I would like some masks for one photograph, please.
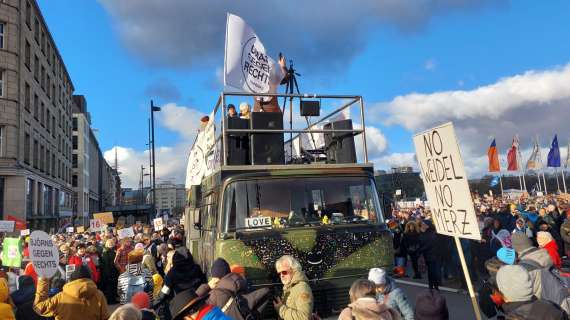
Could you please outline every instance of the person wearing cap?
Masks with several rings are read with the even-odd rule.
[[[192,289],[188,289],[177,294],[170,303],[170,312],[173,320],[231,320],[233,319],[225,315],[219,307],[207,303],[208,295],[199,295]]]
[[[376,297],[379,303],[386,303],[387,306],[397,311],[401,315],[404,320],[414,320],[414,310],[404,292],[399,288],[397,288],[393,279],[387,275],[385,269],[381,268],[372,268],[369,272],[368,279],[375,284],[376,293]]]
[[[309,320],[312,318],[313,306],[313,295],[306,276],[299,261],[290,255],[285,255],[278,259],[275,264],[276,270],[283,284],[283,297],[276,297],[273,303],[275,309],[280,319],[285,320]]]
[[[91,278],[90,269],[84,265],[79,265],[71,275],[68,283],[64,285],[62,292],[58,293],[52,297],[48,297],[49,279],[41,277],[38,282],[33,308],[36,313],[45,317],[53,317],[57,320],[79,319],[84,320],[105,320],[109,318],[108,307],[105,297],[101,291],[97,289],[96,285]]]
[[[99,280],[99,273],[95,264],[95,263],[91,257],[86,251],[86,245],[82,243],[77,246],[77,250],[76,254],[71,256],[69,259],[68,264],[78,266],[82,265],[86,265],[89,267],[93,281],[97,283]]]
[[[449,320],[449,313],[446,302],[445,297],[436,290],[428,289],[430,290],[425,290],[418,295],[416,299],[414,317],[415,320]]]
[[[144,292],[136,292],[131,299],[131,303],[141,311],[142,315],[142,320],[154,320],[158,317],[156,313],[151,309],[150,298],[148,294]]]
[[[532,319],[551,320],[568,319],[566,313],[558,306],[552,302],[541,299],[537,299],[533,294],[533,286],[531,278],[528,272],[524,267],[517,265],[506,265],[501,267],[497,274],[497,285],[500,292],[503,296],[505,303],[501,306],[508,319]]]
[[[387,305],[376,300],[376,285],[371,281],[363,279],[357,279],[351,286],[349,292],[350,300],[350,304],[343,310],[339,316],[338,320],[369,319],[398,320],[401,318],[398,312]]]

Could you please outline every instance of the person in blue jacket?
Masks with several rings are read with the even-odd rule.
[[[372,268],[369,272],[368,280],[374,282],[376,286],[377,300],[380,303],[384,303],[389,307],[397,311],[401,315],[403,320],[414,320],[414,308],[413,308],[404,292],[399,288],[397,288],[393,279],[387,275],[385,269],[381,268]]]
[[[193,289],[189,289],[176,294],[170,303],[170,310],[173,320],[232,320],[231,318],[224,314],[219,307],[211,305],[206,302],[208,295],[199,296]]]

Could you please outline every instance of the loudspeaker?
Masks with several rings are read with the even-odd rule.
[[[248,165],[250,162],[250,153],[249,138],[247,133],[232,133],[227,136],[228,140],[227,147],[228,145],[227,161],[228,165]],[[249,129],[249,122],[247,119],[243,119],[236,117],[231,118],[229,116],[227,119],[227,129]]]
[[[327,163],[356,163],[356,154],[354,140],[354,136],[352,133],[342,132],[334,133],[325,133],[324,136],[327,159]],[[341,120],[330,123],[324,125],[323,129],[328,130],[349,130],[353,129],[351,118],[345,120]]]
[[[252,149],[253,164],[257,165],[264,164],[284,164],[284,138],[283,133],[256,133],[252,135],[251,147]],[[280,112],[253,112],[251,115],[251,125],[252,129],[268,129],[283,130],[283,114]]]
[[[320,103],[319,101],[309,100],[302,100],[300,104],[300,112],[301,116],[319,116],[320,114]]]

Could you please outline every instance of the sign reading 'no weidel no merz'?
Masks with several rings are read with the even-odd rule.
[[[457,140],[452,123],[447,123],[418,134],[414,136],[414,143],[424,185],[432,213],[432,220],[438,233],[457,237],[480,240],[481,237],[473,204]]]

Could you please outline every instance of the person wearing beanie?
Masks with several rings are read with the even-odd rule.
[[[560,256],[558,252],[558,247],[556,242],[553,238],[550,232],[544,231],[538,231],[537,234],[537,241],[540,248],[544,248],[550,256],[553,262],[554,267],[560,270],[562,263]]]
[[[415,305],[416,307],[414,314],[414,320],[449,320],[449,314],[445,298],[436,290],[429,289],[422,292],[417,296]]]
[[[387,306],[397,311],[401,315],[404,320],[414,320],[414,310],[404,292],[400,288],[396,287],[395,281],[387,275],[385,269],[381,268],[372,268],[369,272],[368,279],[375,284],[377,301],[380,303],[386,303]]]
[[[350,303],[347,308],[343,309],[338,319],[341,320],[364,319],[376,319],[397,320],[401,318],[397,311],[394,310],[385,304],[379,302],[375,299],[376,291],[376,285],[371,281],[363,279],[357,279],[351,286],[349,291]]]
[[[230,267],[226,260],[222,259],[223,258],[219,258],[214,261],[214,262],[212,266],[211,271],[210,273],[212,277],[208,284],[209,285],[211,289],[215,288],[218,282],[225,276],[231,272]]]
[[[116,241],[112,238],[110,238],[105,241],[105,245],[103,251],[100,262],[100,267],[101,279],[105,280],[100,282],[100,288],[104,294],[109,304],[117,304],[117,297],[116,299],[117,292],[117,285],[119,274],[119,272],[115,265],[115,260],[116,254],[115,247]]]
[[[119,297],[119,303],[124,304],[128,303],[132,297],[133,294],[139,291],[143,291],[147,293],[152,301],[153,297],[153,284],[152,275],[149,270],[142,267],[143,250],[139,249],[140,250],[133,250],[127,254],[127,263],[125,272],[119,275],[117,282],[117,293]]]
[[[153,320],[157,319],[157,314],[150,307],[150,299],[148,295],[144,292],[136,292],[138,293],[134,294],[131,300],[131,303],[141,311],[142,315],[142,320]]]
[[[517,265],[505,265],[498,271],[496,280],[498,288],[505,302],[502,307],[507,319],[533,319],[552,320],[567,319],[567,315],[562,309],[552,302],[545,300],[536,298],[533,294],[533,284],[529,273],[524,267]]]
[[[78,319],[78,315],[81,320],[104,320],[109,318],[108,307],[105,297],[92,280],[89,268],[84,265],[80,265],[72,274],[68,283],[64,285],[63,290],[52,297],[48,297],[49,279],[41,277],[38,282],[34,302],[33,310],[39,315],[45,317],[53,317],[57,320]]]

